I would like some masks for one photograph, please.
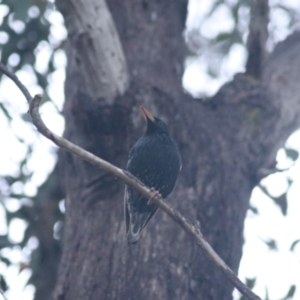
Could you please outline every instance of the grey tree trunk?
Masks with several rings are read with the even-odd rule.
[[[168,200],[192,222],[200,221],[202,231],[211,245],[232,269],[237,272],[242,253],[243,239],[243,226],[252,189],[262,177],[262,170],[273,167],[276,153],[286,139],[300,124],[300,35],[295,34],[279,45],[264,64],[259,80],[251,76],[239,74],[213,97],[204,102],[193,99],[182,90],[181,81],[185,48],[182,33],[185,24],[187,1],[134,1],[112,0],[108,2],[110,13],[104,2],[99,0],[57,0],[57,6],[64,16],[69,34],[67,45],[68,66],[65,92],[66,96],[64,111],[66,122],[65,137],[82,147],[120,167],[125,168],[129,149],[144,131],[144,121],[137,107],[142,104],[155,115],[165,120],[179,146],[183,160],[183,167],[175,189]],[[61,152],[60,160],[66,197],[66,217],[64,246],[54,298],[58,300],[141,299],[231,299],[233,287],[180,228],[160,211],[146,228],[140,241],[134,246],[127,246],[123,213],[123,183],[68,153]]]

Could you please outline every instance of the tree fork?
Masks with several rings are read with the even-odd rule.
[[[121,169],[94,155],[50,131],[46,126],[42,120],[39,113],[39,106],[42,99],[41,95],[36,95],[32,98],[26,87],[20,82],[16,76],[0,63],[0,70],[15,82],[15,83],[20,89],[29,103],[29,110],[33,123],[39,132],[58,146],[76,155],[103,170],[112,174],[123,181],[130,186],[135,189],[144,196],[148,198],[156,205],[168,215],[177,223],[181,226],[181,228],[194,238],[197,244],[214,263],[216,267],[220,269],[230,282],[249,300],[261,300],[261,298],[251,291],[234,273],[218,255],[204,238],[198,226],[198,229],[188,221],[177,211],[165,202],[162,197],[158,194],[153,195],[153,190],[146,186],[130,173]]]

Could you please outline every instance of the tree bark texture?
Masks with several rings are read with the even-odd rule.
[[[65,137],[83,148],[120,167],[125,168],[129,150],[145,129],[144,121],[138,109],[141,104],[166,122],[179,146],[184,164],[175,189],[169,197],[175,207],[192,222],[200,222],[202,231],[211,245],[232,269],[237,273],[242,253],[244,222],[252,190],[261,178],[260,168],[268,169],[274,166],[276,153],[290,134],[300,126],[300,41],[298,32],[278,45],[265,64],[259,81],[248,75],[237,74],[232,81],[224,85],[215,96],[205,102],[196,100],[183,92],[181,82],[185,49],[182,33],[184,28],[188,1],[134,1],[112,0],[107,3],[116,26],[122,48],[118,50],[123,72],[120,87],[115,83],[103,93],[101,83],[98,88],[94,78],[105,78],[101,64],[113,65],[97,55],[95,37],[99,30],[97,13],[90,14],[86,11],[97,11],[100,0],[57,0],[57,6],[64,16],[69,34],[67,45],[68,66],[65,90],[66,96],[64,111],[66,122]],[[180,228],[165,215],[159,212],[146,228],[140,241],[135,246],[127,246],[123,213],[123,183],[68,153],[62,152],[60,158],[64,188],[66,193],[66,217],[63,252],[54,296],[55,300],[144,299],[231,299],[233,287]],[[127,61],[122,63],[123,50]],[[126,77],[130,78],[127,90]]]

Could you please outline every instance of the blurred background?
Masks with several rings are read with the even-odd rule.
[[[12,300],[16,299],[35,300],[42,299],[41,294],[54,284],[54,278],[60,255],[64,217],[64,201],[57,174],[57,147],[38,133],[32,125],[28,113],[28,106],[23,96],[11,80],[1,75],[0,90],[0,252],[0,286],[7,299]],[[287,141],[284,148],[280,149],[277,156],[277,167],[280,171],[265,178],[253,191],[251,203],[245,223],[245,239],[244,250],[239,272],[240,278],[257,293],[266,299],[277,300],[300,299],[300,163],[298,159],[300,148],[300,131],[296,131]],[[0,44],[1,62],[14,71],[32,95],[39,93],[43,94],[43,103],[40,110],[44,121],[51,130],[60,135],[64,129],[64,122],[61,112],[64,100],[63,89],[67,59],[63,49],[67,34],[61,14],[55,8],[54,1],[38,0],[2,0],[0,4]],[[251,4],[254,2],[250,0],[205,1],[190,0],[185,32],[186,48],[185,70],[182,80],[183,88],[197,99],[213,95],[221,85],[232,78],[235,73],[244,71],[247,55],[245,44],[247,38]],[[300,0],[271,0],[268,48],[271,51],[276,43],[282,40],[296,29],[300,29]],[[234,298],[241,299],[237,292]]]

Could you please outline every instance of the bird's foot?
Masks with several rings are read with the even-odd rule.
[[[162,197],[161,194],[152,187],[150,190],[152,194],[152,195],[148,201],[148,203],[146,204],[151,205],[152,203],[153,198],[157,197],[157,196],[161,198]]]

